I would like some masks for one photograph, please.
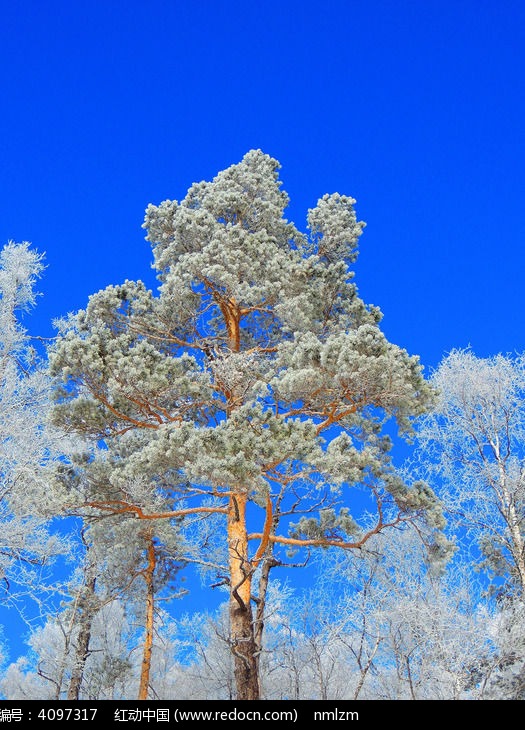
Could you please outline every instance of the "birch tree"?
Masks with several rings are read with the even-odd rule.
[[[494,645],[486,629],[492,615],[483,605],[469,575],[470,566],[454,564],[442,571],[443,566],[434,564],[415,529],[405,529],[390,535],[376,535],[357,553],[329,550],[321,554],[317,578],[313,584],[296,592],[278,614],[276,623],[270,622],[271,652],[265,654],[263,687],[267,698],[284,699],[475,699],[481,695],[481,681],[474,685],[473,678],[495,656]]]
[[[42,567],[66,547],[64,542],[49,532],[47,521],[59,511],[59,504],[48,486],[51,470],[59,454],[56,436],[48,426],[47,420],[50,404],[51,381],[23,323],[22,316],[30,312],[36,303],[36,283],[43,271],[43,255],[32,249],[28,242],[16,243],[11,241],[0,251],[0,563],[0,577],[4,585],[3,597],[7,602],[12,596],[16,585],[37,596]]]
[[[70,699],[70,686],[76,675],[76,652],[71,650],[71,645],[83,630],[82,622],[71,627],[72,612],[69,608],[55,616],[48,616],[48,620],[41,626],[34,628],[28,639],[29,652],[9,665],[0,680],[0,691],[5,699],[28,699],[59,700]],[[136,640],[136,627],[130,620],[123,605],[117,600],[104,604],[94,616],[89,626],[90,648],[82,669],[82,679],[76,699],[85,700],[128,699],[136,690],[140,668],[134,662],[136,658],[133,650]]]
[[[440,492],[454,528],[463,528],[478,547],[481,555],[481,566],[487,568],[496,580],[496,589],[508,595],[522,595],[525,588],[525,358],[521,355],[510,357],[499,355],[488,358],[478,358],[469,350],[454,350],[444,359],[431,379],[439,392],[439,398],[434,410],[419,422],[417,432],[420,459],[425,475],[440,485]]]
[[[219,516],[228,563],[220,569],[229,589],[230,638],[238,699],[257,699],[260,695],[258,656],[262,617],[255,623],[252,603],[260,602],[254,581],[257,571],[285,560],[286,550],[308,551],[325,545],[357,550],[373,535],[423,515],[437,528],[443,527],[441,511],[431,490],[421,482],[407,484],[393,468],[384,424],[393,418],[402,434],[410,432],[412,420],[427,410],[434,397],[418,358],[388,341],[380,329],[380,309],[364,304],[354,283],[352,270],[364,224],[357,219],[352,198],[341,194],[324,195],[307,215],[307,230],[303,233],[283,216],[289,199],[281,187],[278,162],[257,149],[207,182],[195,183],[180,202],[171,199],[147,208],[144,223],[160,284],[155,294],[140,281],[126,281],[92,295],[85,308],[61,323],[57,343],[49,350],[51,373],[61,382],[53,419],[62,427],[127,451],[103,493],[93,495],[84,507],[95,511],[132,514],[139,520],[197,519],[211,515]],[[140,474],[163,507],[159,511],[132,497],[125,486]],[[360,523],[361,513],[375,510],[375,523]]]
[[[479,679],[482,689],[482,699],[517,700],[525,700],[525,605],[522,600],[503,601],[494,614],[488,626],[488,633],[495,646],[495,651],[479,669]]]

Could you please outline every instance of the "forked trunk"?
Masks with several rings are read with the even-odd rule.
[[[237,696],[237,700],[258,700],[260,696],[258,660],[251,601],[252,567],[248,558],[248,543],[246,525],[246,506],[247,498],[245,494],[239,493],[230,497],[228,521],[228,538],[230,573],[230,601],[229,606],[231,638]]]

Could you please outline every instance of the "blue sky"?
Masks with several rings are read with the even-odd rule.
[[[497,3],[484,0],[382,0],[270,1],[256,4],[230,0],[125,0],[50,0],[2,1],[0,32],[0,242],[27,240],[46,255],[47,270],[39,288],[43,295],[27,326],[33,334],[52,335],[51,319],[84,306],[90,294],[107,285],[138,277],[155,286],[150,249],[141,226],[146,205],[184,196],[189,186],[236,162],[251,148],[259,148],[281,161],[283,186],[292,199],[287,216],[303,229],[307,210],[326,192],[355,196],[357,215],[368,224],[361,240],[356,282],[364,300],[382,307],[387,337],[420,357],[428,373],[451,348],[471,346],[479,357],[525,350],[523,279],[525,227],[524,203],[525,181],[525,3],[512,0]]]
[[[154,285],[149,248],[141,228],[146,204],[183,196],[192,182],[211,177],[257,147],[280,160],[282,181],[291,198],[288,216],[303,228],[306,212],[327,191],[355,196],[358,216],[367,222],[357,266],[357,282],[362,298],[383,308],[386,334],[432,368],[450,348],[471,345],[479,356],[525,349],[522,287],[525,161],[524,135],[525,5],[521,2],[403,0],[399,2],[342,0],[265,2],[150,0],[13,2],[1,2],[0,53],[0,242],[27,240],[46,254],[47,266],[38,311],[31,320],[31,329],[50,334],[52,318],[83,306],[89,294],[109,284],[140,277]]]

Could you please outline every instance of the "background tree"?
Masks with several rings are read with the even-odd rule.
[[[23,315],[32,309],[36,301],[35,285],[43,270],[43,257],[26,242],[20,243],[9,242],[0,252],[0,578],[3,582],[0,600],[6,603],[15,602],[17,588],[41,601],[45,597],[46,568],[57,554],[66,552],[66,541],[49,531],[49,520],[61,508],[55,494],[49,487],[52,472],[60,455],[59,435],[47,423],[50,406],[51,381],[27,331],[22,322]]]
[[[498,611],[494,612],[488,625],[488,634],[495,647],[494,651],[479,668],[478,680],[482,689],[481,698],[486,699],[525,700],[525,607],[523,601],[515,599],[499,602]]]
[[[415,459],[419,461],[419,472],[440,486],[440,493],[447,508],[450,526],[456,533],[465,558],[469,556],[490,580],[489,591],[496,600],[494,619],[490,624],[490,636],[497,649],[481,672],[484,697],[523,698],[525,652],[521,641],[517,639],[523,625],[523,597],[525,586],[525,359],[523,354],[477,358],[471,350],[453,350],[442,362],[431,378],[439,393],[435,409],[418,422]]]
[[[481,566],[487,568],[496,579],[501,593],[522,595],[525,587],[525,360],[524,356],[478,358],[469,350],[454,350],[444,359],[431,378],[439,393],[439,398],[433,411],[419,421],[417,431],[418,453],[422,472],[440,486],[440,491],[453,527],[459,529],[478,545],[481,556]]]
[[[358,553],[329,550],[320,556],[315,583],[307,588],[295,590],[292,596],[281,604],[273,622],[269,621],[267,644],[270,650],[263,660],[263,686],[267,699],[472,699],[482,696],[481,682],[471,680],[495,655],[495,643],[486,630],[493,614],[484,608],[468,565],[455,565],[444,571],[441,562],[432,563],[416,529],[405,529],[390,535],[373,536]]]
[[[76,652],[71,648],[82,628],[81,623],[71,627],[72,612],[68,607],[58,615],[50,616],[44,624],[33,629],[28,641],[30,651],[8,666],[0,681],[0,690],[7,699],[43,699],[48,700],[65,699],[69,692],[71,681],[75,674]],[[94,616],[90,624],[90,650],[82,667],[82,680],[79,688],[78,699],[128,699],[137,693],[140,662],[136,662],[133,648],[137,641],[137,628],[120,602],[115,600],[105,604]]]
[[[137,692],[138,699],[148,699],[155,621],[158,599],[166,602],[182,592],[175,585],[175,577],[182,566],[180,537],[175,520],[169,524],[164,520],[136,520],[136,511],[108,506],[100,510],[74,508],[79,504],[88,505],[95,494],[99,501],[104,494],[110,503],[117,483],[136,508],[153,513],[167,509],[160,494],[153,492],[143,476],[121,482],[121,464],[127,455],[126,449],[117,450],[120,442],[113,444],[111,451],[97,445],[81,449],[78,442],[79,451],[71,452],[56,475],[57,488],[69,497],[63,501],[66,513],[82,517],[83,522],[82,535],[85,548],[83,557],[84,573],[80,586],[72,585],[72,626],[79,630],[74,645],[77,656],[68,694],[68,699],[78,699],[83,671],[90,649],[91,626],[98,611],[109,602],[119,599],[133,612],[144,628],[141,678]]]
[[[156,624],[160,601],[165,602],[181,595],[180,589],[175,584],[175,577],[182,566],[179,559],[178,533],[162,522],[144,521],[118,516],[97,522],[93,529],[98,550],[105,546],[104,557],[101,563],[101,582],[106,592],[114,601],[117,597],[127,608],[128,617],[134,615],[136,624],[143,627],[143,633],[134,651],[141,654],[141,670],[136,696],[143,701],[149,697]],[[142,644],[142,652],[136,651]]]
[[[364,224],[357,221],[352,197],[326,194],[308,214],[308,236],[283,217],[288,201],[278,177],[279,162],[254,149],[241,162],[218,174],[213,181],[194,184],[181,202],[169,201],[147,207],[145,222],[160,283],[157,297],[139,281],[110,287],[92,296],[86,308],[62,323],[59,339],[50,352],[51,372],[63,381],[54,416],[58,425],[126,449],[127,456],[104,493],[93,495],[88,508],[135,515],[140,521],[220,514],[227,557],[224,575],[229,587],[230,640],[239,699],[256,699],[260,696],[259,661],[262,616],[255,624],[252,607],[255,594],[254,576],[265,560],[280,560],[275,551],[330,546],[358,549],[374,534],[425,514],[436,528],[444,524],[433,493],[421,481],[409,487],[394,470],[389,456],[390,440],[383,432],[384,422],[394,417],[402,434],[410,430],[411,418],[425,412],[433,397],[417,358],[387,341],[379,328],[380,312],[359,299],[350,267],[357,257],[357,246]],[[154,512],[127,492],[125,484],[141,475],[164,508]],[[369,511],[374,502],[376,515],[373,525],[359,526],[360,513]]]

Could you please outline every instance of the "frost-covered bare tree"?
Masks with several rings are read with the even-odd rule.
[[[482,563],[498,580],[500,587],[503,580],[503,593],[523,595],[525,587],[525,359],[522,355],[511,357],[500,355],[488,358],[478,358],[469,350],[455,350],[444,359],[431,378],[440,393],[434,410],[419,421],[417,429],[418,453],[423,472],[439,487],[452,526],[466,530],[481,550]]]
[[[362,689],[379,699],[432,699],[437,700],[480,699],[481,687],[474,680],[480,668],[494,653],[494,645],[487,631],[487,624],[492,614],[480,598],[481,589],[469,566],[459,561],[450,563],[445,572],[436,574],[414,533],[407,530],[384,551],[376,544],[376,550],[362,556],[364,570],[368,572],[370,582],[366,599],[358,592],[349,598],[352,614],[363,622],[366,616],[366,633],[363,637],[368,645],[367,655],[372,656],[370,645],[377,640],[377,651],[372,658],[373,664]],[[354,566],[349,564],[347,574],[353,572]]]
[[[391,444],[382,427],[393,418],[403,434],[410,430],[412,418],[425,412],[432,401],[432,390],[424,379],[419,359],[387,341],[379,326],[382,314],[359,298],[351,270],[364,224],[356,219],[353,199],[341,194],[324,195],[307,215],[308,233],[302,233],[283,216],[289,200],[279,181],[279,163],[259,150],[252,150],[238,163],[219,173],[212,181],[194,184],[181,202],[169,200],[147,207],[145,224],[161,286],[156,295],[139,281],[109,287],[91,297],[86,308],[62,322],[59,337],[49,352],[52,374],[62,381],[54,416],[55,424],[104,442],[110,451],[116,442],[127,451],[102,492],[93,491],[84,507],[101,513],[132,514],[141,521],[218,515],[227,559],[217,572],[229,588],[230,642],[239,700],[260,698],[259,663],[264,616],[264,595],[257,595],[254,578],[262,568],[268,580],[269,568],[285,561],[283,550],[309,551],[320,546],[337,546],[348,551],[362,547],[371,536],[424,515],[437,529],[443,525],[441,511],[431,490],[421,482],[407,484],[393,468],[389,453]],[[147,500],[137,500],[125,487],[140,475],[151,491]],[[375,509],[374,523],[360,524],[361,512]],[[260,609],[254,618],[253,601]]]
[[[45,624],[35,628],[29,638],[30,652],[9,665],[0,680],[0,691],[7,699],[37,699],[54,700],[67,698],[71,679],[75,673],[76,653],[71,650],[71,645],[83,629],[81,622],[71,627],[72,613],[69,609],[55,616],[49,616]],[[137,626],[131,621],[122,603],[116,600],[107,603],[94,615],[90,625],[90,650],[82,669],[82,680],[77,699],[127,699],[137,692],[141,661],[132,653],[137,640]]]
[[[482,603],[476,581],[471,580],[468,566],[437,572],[416,531],[406,530],[388,536],[375,535],[357,555],[330,551],[321,558],[316,582],[307,590],[297,591],[278,614],[278,621],[269,628],[268,644],[272,649],[264,663],[263,687],[267,698],[287,699],[475,699],[482,696],[479,670],[495,657],[495,644],[486,627],[493,616]]]
[[[65,549],[65,544],[48,530],[47,520],[59,511],[59,503],[49,487],[50,472],[60,454],[56,433],[52,432],[47,422],[50,404],[51,381],[22,322],[23,315],[32,309],[36,301],[35,285],[43,270],[43,257],[26,242],[20,243],[8,242],[0,252],[0,578],[3,582],[0,600],[10,601],[17,585],[35,596],[42,595],[42,569],[52,558]]]
[[[488,634],[495,646],[495,651],[478,670],[478,680],[482,689],[482,699],[517,700],[525,700],[525,606],[522,599],[515,599],[503,602],[487,624]]]
[[[490,623],[492,639],[498,649],[480,672],[484,696],[522,698],[524,684],[525,648],[517,638],[523,627],[523,601],[525,585],[525,357],[521,354],[478,358],[470,349],[453,351],[445,357],[431,379],[439,391],[435,409],[420,420],[417,429],[419,472],[439,485],[440,493],[447,508],[450,526],[463,534],[464,556],[470,555],[490,579],[490,592],[497,600],[495,619]]]

